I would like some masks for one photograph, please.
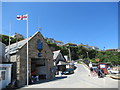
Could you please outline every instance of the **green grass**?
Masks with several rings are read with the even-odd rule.
[[[82,64],[82,61],[79,61],[76,63],[81,64]]]

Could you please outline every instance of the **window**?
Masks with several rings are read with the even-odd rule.
[[[43,44],[40,39],[39,41],[38,39],[37,44],[37,46],[38,50],[42,50],[43,48]]]
[[[5,80],[5,72],[7,71],[3,71],[2,70],[1,75],[2,80]]]
[[[0,70],[6,70],[6,67],[0,67]]]

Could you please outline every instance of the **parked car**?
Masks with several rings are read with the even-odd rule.
[[[111,76],[111,78],[120,80],[120,74],[115,74]]]
[[[73,74],[74,73],[74,69],[70,68],[68,69],[62,73],[66,75],[69,74]]]
[[[120,71],[110,70],[107,71],[111,74],[120,74]]]
[[[66,75],[69,74],[71,73],[68,71],[65,71],[62,73]]]

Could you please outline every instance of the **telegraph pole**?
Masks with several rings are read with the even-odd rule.
[[[87,53],[87,58],[89,58],[88,51]]]
[[[71,57],[70,46],[68,49],[69,53],[69,58],[71,62]]]

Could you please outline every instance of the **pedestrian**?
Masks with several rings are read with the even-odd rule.
[[[59,71],[59,76],[62,77],[62,71]]]
[[[98,69],[98,78],[104,78],[105,74],[104,76],[104,71],[102,69]]]
[[[93,68],[92,66],[93,71],[92,69],[92,75],[95,76],[97,75],[96,71],[97,72],[96,68],[97,69],[96,67]]]
[[[89,64],[90,71],[90,75],[88,76],[92,76],[93,72],[93,68],[92,63],[91,61]]]
[[[109,70],[111,69],[110,66],[106,69]]]
[[[93,74],[93,68],[91,66],[90,71],[90,75],[88,76],[92,76]]]

